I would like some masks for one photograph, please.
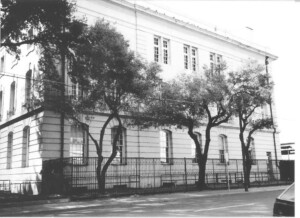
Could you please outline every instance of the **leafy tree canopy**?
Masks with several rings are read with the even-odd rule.
[[[9,52],[13,52],[18,59],[21,51],[19,46],[25,44],[32,44],[46,46],[55,45],[61,48],[66,47],[75,42],[82,32],[84,27],[83,20],[75,18],[74,13],[76,8],[75,4],[67,0],[2,0],[1,32],[2,40],[1,46],[5,46]],[[33,34],[29,33],[34,30]]]

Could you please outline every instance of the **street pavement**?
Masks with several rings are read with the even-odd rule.
[[[73,216],[89,217],[93,216],[110,217],[122,216],[137,217],[145,216],[148,217],[157,216],[161,217],[170,216],[172,217],[177,216],[181,217],[186,216],[208,217],[212,216],[225,217],[257,217],[272,216],[272,211],[275,198],[288,186],[277,186],[273,187],[250,188],[248,193],[242,189],[228,190],[177,193],[146,195],[136,195],[125,197],[69,202],[63,199],[59,202],[47,204],[43,203],[39,204],[38,202],[24,205],[20,204],[16,205],[0,205],[0,217],[15,216]]]

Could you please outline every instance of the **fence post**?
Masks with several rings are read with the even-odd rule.
[[[236,158],[236,167],[238,173],[238,160]]]
[[[156,184],[155,181],[155,177],[156,177],[155,173],[156,175],[155,170],[155,158],[153,158],[153,167],[154,175],[153,173],[154,177],[154,190],[155,188]]]
[[[185,172],[185,177],[186,191],[187,189],[187,172],[186,163],[186,159],[184,156],[184,160]]]
[[[213,176],[213,180],[215,180],[213,183],[214,184],[214,188],[215,190],[215,186],[216,180],[215,179],[214,176],[215,178],[214,167],[214,159],[212,159],[213,175],[212,178]]]

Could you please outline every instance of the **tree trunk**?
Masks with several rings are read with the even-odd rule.
[[[252,162],[250,158],[249,154],[246,153],[245,158],[246,156],[245,160],[246,164],[245,162],[246,166],[246,180],[247,178],[246,183],[247,185],[250,189],[250,175],[252,164]]]
[[[97,166],[96,170],[97,176],[98,187],[99,193],[103,193],[103,188],[105,188],[105,185],[103,187],[103,181],[101,177],[101,167],[103,159],[103,158],[101,155],[100,157],[98,156]],[[104,184],[105,184],[105,180],[104,179]]]
[[[198,163],[199,171],[199,175],[198,182],[197,186],[199,190],[204,190],[206,187],[205,179],[206,165],[206,157],[205,159],[203,155],[202,158]]]
[[[248,192],[248,182],[249,182],[247,171],[245,156],[246,155],[245,152],[245,146],[243,132],[244,131],[240,130],[239,138],[240,138],[242,152],[243,166],[244,182],[244,187],[246,192]],[[241,127],[240,128],[241,130]]]
[[[97,175],[98,177],[99,176],[98,180],[98,184],[99,192],[104,195],[105,191],[106,173],[110,165],[116,156],[117,154],[117,149],[116,145],[120,134],[121,134],[122,129],[122,125],[121,120],[118,115],[114,116],[116,117],[119,123],[116,135],[114,137],[112,145],[112,153],[104,165],[102,169],[99,168],[100,171],[99,172],[100,175],[98,175],[98,168],[97,169]],[[98,167],[101,167],[101,165],[103,158],[102,159],[99,166],[99,162],[100,160],[98,158]]]

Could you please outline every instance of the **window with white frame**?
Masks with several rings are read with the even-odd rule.
[[[170,164],[172,163],[172,132],[167,130],[161,130],[160,133],[160,153],[161,163],[165,163]]]
[[[212,53],[211,51],[210,56],[210,69],[212,73],[215,72],[216,72],[220,73],[220,69],[222,60],[222,56],[218,54]]]
[[[8,135],[7,146],[7,169],[11,169],[12,167],[12,160],[13,144],[13,134],[11,131]]]
[[[28,167],[29,165],[29,153],[30,137],[30,130],[29,126],[26,126],[23,130],[23,138],[22,155],[22,167]]]
[[[183,47],[184,59],[184,69],[189,69],[190,67],[190,62],[189,64],[190,56],[190,47],[188,45],[184,45]]]
[[[261,106],[261,113],[262,119],[264,119],[268,118],[269,114],[269,111],[268,104],[265,104]]]
[[[193,163],[196,163],[197,161],[197,154],[198,154],[197,152],[196,145],[193,139],[191,139],[191,145],[192,151],[191,149],[192,153]],[[203,149],[204,151],[202,143],[202,135],[200,133],[196,132],[193,133],[197,136],[197,138],[200,144],[200,148],[202,155],[203,153]]]
[[[154,60],[155,62],[159,62],[165,64],[170,64],[170,40],[163,38],[159,36],[154,36]]]
[[[120,133],[117,139],[116,145],[117,153],[117,154],[113,162],[113,164],[126,164],[127,155],[126,152],[126,129],[124,128],[122,128]],[[115,137],[116,137],[118,129],[117,125],[116,127],[111,128],[111,143],[113,143]]]
[[[155,62],[159,62],[160,60],[160,37],[156,36],[154,36],[154,60]]]
[[[219,135],[218,139],[219,141],[219,159],[220,163],[225,163],[225,155],[229,153],[228,152],[227,137],[224,135]]]
[[[70,134],[70,140],[69,157],[79,158],[78,159],[78,164],[80,164],[84,163],[84,158],[88,157],[88,127],[87,125],[83,126],[85,124],[79,124],[75,123],[71,125]]]
[[[193,47],[192,46],[191,53],[191,57],[192,71],[196,72],[197,70],[198,72],[198,60],[197,62],[198,58],[198,53],[197,48]]]
[[[165,64],[169,64],[169,40],[165,39],[163,39],[163,63]]]
[[[71,87],[71,97],[74,99],[81,99],[83,96],[83,91],[82,86],[78,83],[70,83],[72,84]]]

